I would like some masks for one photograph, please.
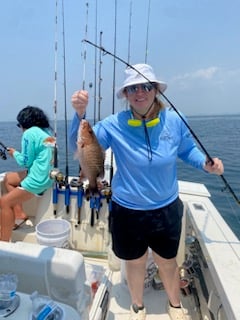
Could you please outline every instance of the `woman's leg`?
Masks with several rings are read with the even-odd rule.
[[[137,259],[131,260],[127,260],[125,261],[126,265],[126,277],[131,297],[132,303],[132,304],[136,304],[138,306],[143,306],[143,302],[144,282],[146,270],[146,265],[148,253],[148,251],[146,251],[146,253],[141,257]]]
[[[15,218],[14,208],[18,205],[22,206],[22,203],[34,197],[34,194],[28,192],[28,191],[18,188],[14,188],[14,189],[0,198],[0,207],[1,211],[0,213],[1,235],[0,239],[3,241],[10,241],[13,227],[14,226]]]
[[[22,171],[16,172],[11,172],[7,173],[4,180],[4,184],[7,191],[10,192],[18,186],[20,185],[21,181],[25,178],[27,174],[26,170]],[[16,204],[13,209],[14,210],[15,218],[16,219],[23,220],[27,218],[27,216],[23,209],[21,204]]]
[[[159,271],[159,275],[163,283],[171,305],[176,307],[180,306],[180,292],[179,269],[176,260],[176,258],[168,259],[163,258],[158,255],[154,252],[153,251],[153,256],[154,260],[158,267]]]

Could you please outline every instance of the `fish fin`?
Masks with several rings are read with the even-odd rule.
[[[97,176],[97,180],[100,180],[104,178],[105,174],[105,171],[103,166],[102,169]]]
[[[85,176],[83,171],[81,169],[79,175],[79,180],[82,181],[86,179],[86,176]]]
[[[86,189],[86,194],[88,194],[90,196],[94,196],[99,193],[98,188],[96,183],[93,184],[89,183],[88,187]]]

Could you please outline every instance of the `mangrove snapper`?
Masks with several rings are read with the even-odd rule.
[[[81,169],[80,176],[80,180],[88,179],[89,183],[89,190],[93,195],[97,190],[97,182],[99,179],[103,179],[104,175],[104,165],[105,155],[104,151],[99,144],[95,135],[88,121],[82,118],[78,131],[77,152],[77,157],[79,160]]]

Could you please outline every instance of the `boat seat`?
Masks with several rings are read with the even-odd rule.
[[[0,273],[13,273],[17,275],[18,279],[17,291],[30,294],[36,290],[41,294],[46,295],[57,301],[70,305],[85,319],[84,314],[90,302],[90,287],[86,280],[85,266],[82,254],[79,252],[67,249],[53,247],[49,247],[31,243],[21,242],[12,243],[0,241]]]
[[[50,204],[52,200],[52,189],[50,188],[44,192],[43,196],[37,196],[23,203],[23,208],[29,218],[33,221],[35,225],[41,220],[49,207]]]

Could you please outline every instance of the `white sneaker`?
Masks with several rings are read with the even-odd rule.
[[[169,303],[168,303],[167,307],[167,311],[169,316],[171,320],[190,320],[192,319],[190,315],[187,313],[187,309],[184,309],[181,305],[181,308],[177,308],[171,307]]]
[[[131,304],[130,311],[130,315],[129,320],[145,320],[146,318],[146,310],[145,308],[141,310],[138,310],[136,313],[135,310],[134,311],[133,307]]]

